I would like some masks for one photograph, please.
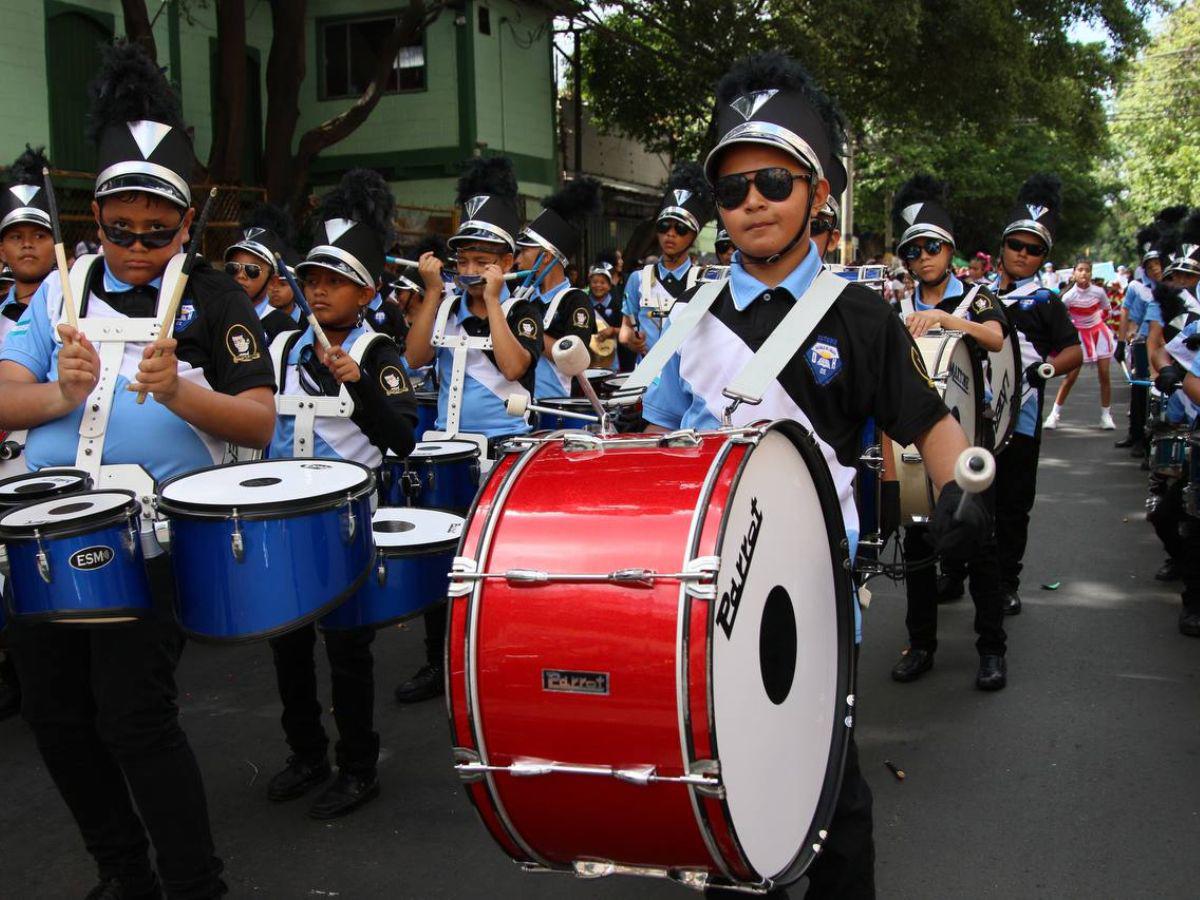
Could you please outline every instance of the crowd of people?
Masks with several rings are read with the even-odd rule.
[[[866,431],[917,451],[935,498],[923,514],[897,523],[905,560],[908,646],[892,670],[894,680],[913,683],[934,666],[938,604],[970,592],[976,611],[979,690],[998,691],[1008,684],[1004,617],[1021,613],[1020,580],[1044,429],[1057,429],[1081,366],[1094,364],[1102,385],[1100,428],[1111,429],[1110,359],[1128,368],[1134,385],[1126,446],[1151,468],[1152,520],[1169,556],[1158,577],[1184,582],[1183,634],[1200,636],[1200,593],[1193,497],[1177,453],[1200,398],[1200,309],[1191,293],[1200,277],[1200,214],[1166,210],[1141,237],[1145,253],[1125,292],[1114,334],[1107,293],[1080,259],[1065,286],[1042,270],[1053,249],[1061,185],[1052,175],[1035,174],[1019,187],[994,259],[981,251],[960,268],[946,185],[930,175],[915,175],[895,193],[897,277],[876,287],[844,275],[831,290],[826,256],[840,244],[844,131],[838,110],[803,68],[783,54],[766,52],[737,63],[716,88],[715,148],[705,160],[675,165],[655,218],[655,247],[635,265],[609,250],[571,276],[585,219],[599,209],[599,184],[573,179],[523,223],[513,166],[504,156],[466,159],[455,199],[463,215],[454,234],[409,247],[396,243],[392,192],[379,173],[353,169],[320,201],[312,248],[299,253],[290,215],[268,208],[256,211],[220,265],[197,262],[170,335],[148,341],[118,327],[101,339],[85,323],[143,321],[159,313],[171,262],[196,235],[190,138],[176,99],[160,72],[135,45],[110,47],[93,90],[91,129],[101,159],[93,201],[99,253],[81,252],[66,283],[56,265],[54,226],[41,172],[50,162],[31,149],[9,169],[0,222],[0,245],[14,281],[0,309],[0,427],[27,432],[22,457],[28,469],[137,465],[157,481],[224,461],[229,446],[262,451],[271,459],[313,456],[378,468],[432,436],[474,440],[484,461],[538,426],[537,415],[513,414],[513,397],[536,405],[579,394],[579,385],[556,364],[555,344],[572,336],[588,345],[596,385],[639,368],[666,334],[673,349],[637,406],[621,410],[622,431],[707,430],[787,417],[809,430],[832,478],[851,559],[867,519],[858,492]],[[86,628],[9,621],[0,680],[0,715],[20,710],[97,866],[100,881],[88,898],[215,897],[226,891],[198,764],[177,718],[175,672],[185,641],[176,619],[169,556],[160,550],[146,561],[156,608],[131,625]],[[318,793],[308,813],[319,820],[347,815],[380,795],[372,625],[322,631],[309,621],[271,639],[288,755],[265,789],[272,802]],[[808,871],[810,897],[874,897],[872,804],[851,734],[840,792],[822,851]],[[963,334],[984,373],[1007,351],[1020,358],[1015,392],[980,389],[985,416],[966,434],[913,341],[936,334]],[[829,303],[781,364],[763,403],[730,413],[723,390],[805,300]],[[426,660],[394,690],[401,704],[427,701],[445,690],[445,604],[424,611]],[[973,444],[996,451],[995,485],[968,499],[952,474],[961,453]],[[320,635],[329,660],[337,737],[331,766],[313,655]],[[286,400],[347,396],[344,415],[303,419]],[[696,237],[719,217],[714,264],[694,259]],[[111,411],[87,447],[91,405]],[[1047,380],[1066,375],[1049,412],[1043,409]],[[1001,398],[1016,410],[1000,435]]]

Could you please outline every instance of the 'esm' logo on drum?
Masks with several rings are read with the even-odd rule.
[[[724,632],[727,639],[731,638],[756,546],[762,527],[763,515],[757,504],[757,498],[752,498],[750,507],[751,521],[746,534],[742,540],[737,560],[734,578],[729,590],[722,595],[718,609],[716,620]]]
[[[69,566],[81,571],[88,571],[101,568],[111,562],[115,555],[114,550],[106,546],[93,546],[78,550],[69,557]]]

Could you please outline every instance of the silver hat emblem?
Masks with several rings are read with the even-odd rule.
[[[909,226],[913,225],[923,205],[922,203],[915,203],[904,208],[901,212],[901,217]]]
[[[774,96],[778,93],[778,89],[770,89],[753,92],[739,97],[730,103],[730,107],[736,111],[744,120],[748,121],[757,114],[760,109]]]
[[[23,185],[14,185],[9,188],[10,192],[18,198],[23,206],[28,206],[41,189],[41,187],[34,185]]]
[[[355,224],[352,220],[341,218],[325,220],[324,225],[329,243],[333,244]]]
[[[259,227],[252,227],[246,229],[243,236],[245,240],[252,240],[265,233],[266,229]]]
[[[489,199],[487,195],[480,195],[468,199],[463,205],[469,219],[473,219],[482,207],[486,204]]]
[[[1031,204],[1026,206],[1031,217],[1034,221],[1038,220],[1049,211],[1047,207]]]
[[[677,206],[682,206],[694,195],[691,191],[684,189],[674,189],[673,192],[674,199]]]
[[[134,122],[128,122],[127,126],[144,159],[148,159],[167,134],[171,131],[171,127],[165,124],[152,121],[145,120]]]

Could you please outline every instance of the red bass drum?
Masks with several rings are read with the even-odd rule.
[[[834,809],[853,715],[853,606],[847,546],[833,482],[813,439],[794,421],[747,429],[603,437],[575,431],[522,440],[498,463],[470,515],[451,581],[447,696],[456,767],[488,831],[507,853],[529,869],[563,870],[590,878],[615,873],[669,877],[694,887],[717,884],[763,887],[796,881],[820,851]]]

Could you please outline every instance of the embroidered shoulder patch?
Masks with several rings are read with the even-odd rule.
[[[834,337],[818,335],[816,340],[806,353],[806,361],[818,385],[825,386],[833,380],[843,368],[837,341]]]
[[[573,314],[574,323],[576,327],[584,328],[588,326],[589,320],[588,311],[584,308],[580,307],[575,310]]]
[[[257,360],[260,356],[256,339],[252,331],[242,324],[234,324],[228,329],[225,340],[227,349],[234,363],[243,363]]]
[[[387,396],[395,396],[408,392],[407,380],[403,372],[394,366],[386,366],[381,370],[379,380],[381,388]]]
[[[537,329],[537,324],[535,320],[527,317],[519,320],[517,328],[518,335],[524,337],[532,337],[536,335]]]
[[[195,319],[196,313],[194,303],[184,301],[181,304],[174,326],[174,331],[179,332],[187,328]]]
[[[986,297],[982,296],[977,296],[972,305],[973,311],[977,313],[983,313],[990,309],[991,305]]]

